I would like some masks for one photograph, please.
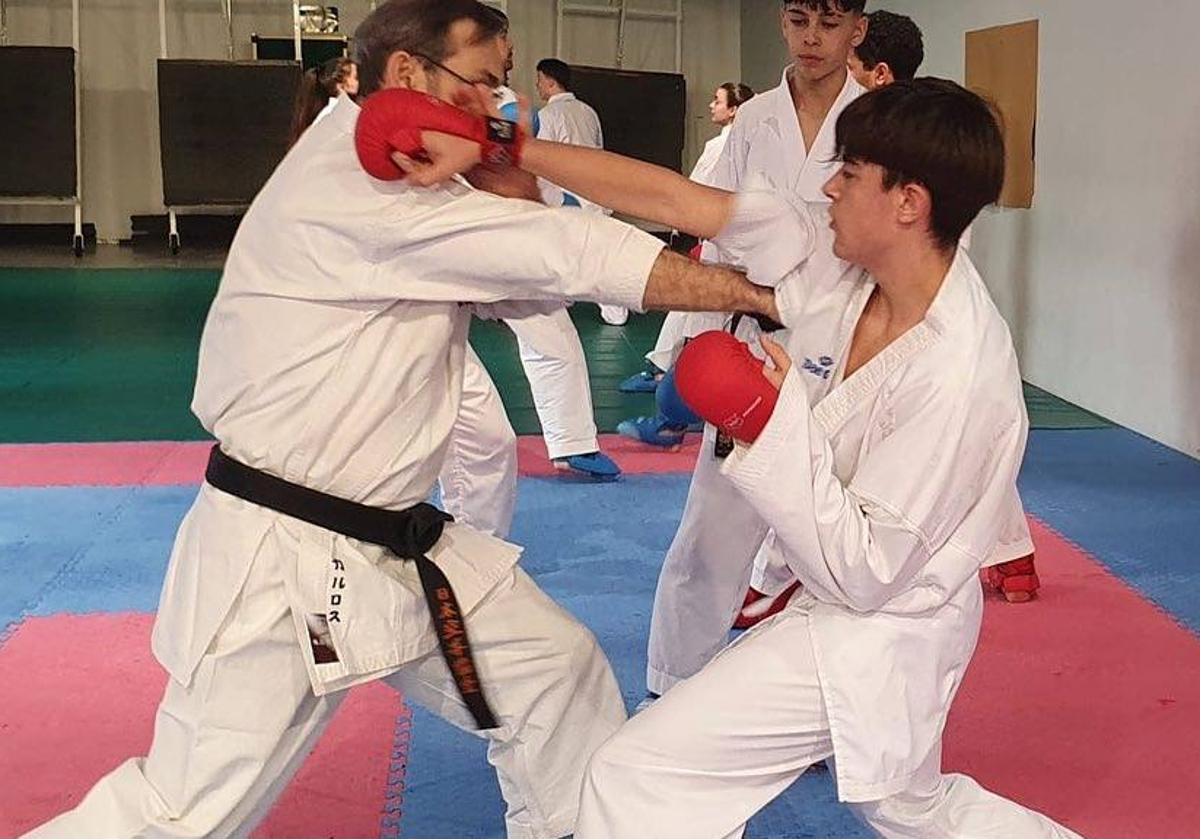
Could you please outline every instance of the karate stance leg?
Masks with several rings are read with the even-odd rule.
[[[508,535],[515,509],[518,467],[515,434],[509,422],[496,387],[475,352],[468,346],[464,371],[462,401],[440,477],[443,508],[458,520],[478,530],[504,538]]]
[[[719,472],[720,462],[713,457],[714,430],[709,426],[706,430],[680,525],[667,553],[658,581],[649,637],[647,687],[652,693],[663,694],[681,680],[696,674],[727,643],[730,626],[743,601],[755,556],[768,528],[732,484]]]
[[[576,839],[715,839],[740,836],[746,820],[783,791],[812,764],[832,755],[832,744],[805,616],[789,611],[738,638],[697,675],[676,685],[669,693],[634,717],[593,756],[585,782]]]
[[[505,321],[517,337],[521,361],[530,386],[549,456],[552,460],[599,451],[586,359],[579,335],[565,307],[546,314],[540,314]]]
[[[264,552],[256,559],[234,609],[200,663],[189,685],[170,680],[157,713],[153,740],[147,757],[130,759],[99,781],[77,807],[26,835],[35,839],[78,839],[92,836],[107,839],[170,839],[247,837],[305,760],[341,700],[341,694],[318,698],[313,694],[281,579],[271,553]]]
[[[1011,839],[1082,839],[1079,835],[1041,814],[986,790],[970,777],[959,774],[941,775],[939,748],[908,790],[880,801],[852,805],[859,816],[879,835],[888,839]]]
[[[585,779],[576,839],[718,839],[741,836],[746,821],[788,787],[813,763],[834,755],[830,725],[815,661],[807,615],[791,608],[740,637],[694,677],[683,682],[631,720],[593,756]],[[1076,839],[1077,835],[1039,814],[988,792],[966,776],[940,774],[937,748],[911,789],[881,801],[851,805],[875,832],[889,839]]]
[[[483,734],[489,739],[488,760],[496,769],[507,807],[506,820],[508,839],[554,839],[571,834],[575,826],[580,788],[587,759],[625,720],[625,706],[608,662],[591,633],[544,594],[524,572],[516,568],[514,575],[500,585],[467,616],[467,624],[485,695],[502,727]],[[408,697],[465,730],[473,730],[473,722],[455,689],[442,655],[434,653],[403,668],[387,680]]]

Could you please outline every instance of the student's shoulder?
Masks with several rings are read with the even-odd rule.
[[[791,96],[784,86],[781,84],[756,95],[739,107],[734,125],[746,128],[763,120],[773,113],[777,106],[779,98]]]

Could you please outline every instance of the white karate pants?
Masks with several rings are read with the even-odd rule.
[[[549,457],[557,459],[599,451],[586,359],[579,335],[565,307],[549,313],[542,313],[505,321],[516,335],[522,364],[530,386]]]
[[[820,686],[806,614],[788,609],[741,637],[701,671],[633,718],[593,756],[586,777],[575,839],[718,839],[741,836],[747,820],[792,784],[811,764],[833,756],[830,726]],[[892,839],[1078,839],[1077,835],[1041,815],[985,790],[968,776],[940,774],[940,747],[905,791],[881,800],[849,805],[878,835]]]
[[[280,574],[270,554],[262,554],[252,568],[240,598],[188,685],[170,680],[157,714],[154,739],[147,757],[131,759],[100,780],[78,807],[28,834],[31,839],[163,839],[247,837],[307,757],[340,702],[342,693],[317,698],[312,692]],[[506,825],[509,839],[553,839],[573,832],[582,776],[587,759],[625,720],[624,706],[610,667],[590,632],[549,599],[521,570],[515,569],[466,618],[487,698],[502,727],[484,734],[490,741],[488,759],[496,769],[507,806]],[[439,652],[408,663],[384,679],[408,698],[468,731],[474,726]]]
[[[751,576],[753,560],[769,529],[741,494],[719,471],[721,463],[713,457],[714,430],[707,426],[680,525],[665,558],[658,580],[649,636],[647,686],[652,693],[663,694],[680,681],[698,673],[727,643],[730,627],[742,603]]]

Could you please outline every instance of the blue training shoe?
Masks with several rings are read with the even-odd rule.
[[[619,391],[625,393],[653,393],[657,390],[659,383],[658,374],[649,370],[644,370],[623,380],[619,385]]]
[[[616,481],[622,473],[618,465],[609,457],[601,452],[575,455],[564,458],[554,459],[553,464],[557,469],[593,479],[599,481]]]
[[[617,427],[618,434],[655,447],[671,449],[677,449],[682,445],[687,429],[669,425],[663,417],[649,417],[643,416],[620,422]]]

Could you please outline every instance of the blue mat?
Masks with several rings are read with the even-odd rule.
[[[1021,484],[1029,511],[1090,552],[1184,624],[1200,632],[1200,464],[1122,429],[1033,432]],[[645,645],[656,574],[686,496],[687,476],[628,476],[616,485],[569,484],[552,479],[522,479],[514,539],[528,546],[523,565],[552,596],[594,631],[612,662],[628,704],[637,703],[644,689]],[[196,492],[190,487],[0,489],[0,570],[7,585],[0,587],[0,631],[26,616],[68,612],[153,611],[175,530]],[[416,710],[401,834],[412,837],[453,836],[459,839],[502,836],[503,805],[482,742]],[[747,835],[753,839],[868,836],[846,809],[836,803],[829,773],[813,770],[753,820]],[[447,809],[448,800],[470,804]]]
[[[1031,436],[1019,484],[1028,511],[1096,557],[1107,567],[1194,632],[1200,633],[1200,462],[1123,428],[1093,430],[1033,432]]]

